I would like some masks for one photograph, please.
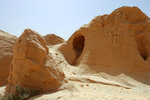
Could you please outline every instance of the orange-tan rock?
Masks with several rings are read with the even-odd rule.
[[[65,42],[63,38],[62,40],[62,38],[57,36],[54,34],[49,34],[45,36],[44,37],[44,38],[46,41],[48,45],[54,45],[59,44]]]
[[[150,20],[141,10],[136,7],[123,7],[118,9],[117,9],[110,14],[108,15],[98,16],[93,19],[89,24],[85,25],[75,32],[69,39],[65,45],[61,49],[65,57],[69,64],[74,65],[78,65],[82,64],[87,65],[92,69],[98,71],[109,71],[116,70],[121,71],[119,70],[130,72],[150,72],[150,66],[149,68],[150,60],[150,55],[149,57],[150,49],[149,43],[150,41]]]
[[[111,14],[100,16],[95,17],[90,23],[83,26],[78,30],[66,41],[61,40],[60,42],[58,36],[47,36],[43,37],[38,34],[30,29],[26,29],[19,39],[18,39],[14,49],[14,54],[9,77],[8,82],[7,90],[9,93],[14,91],[14,87],[18,84],[32,89],[39,89],[43,92],[50,92],[55,91],[55,93],[44,94],[36,97],[30,98],[30,100],[97,100],[149,100],[150,96],[150,45],[150,18],[144,14],[141,10],[136,7],[121,7],[112,12]],[[53,41],[53,39],[56,39],[57,42]]]
[[[61,84],[65,76],[61,69],[56,62],[55,59],[53,59],[50,52],[52,51],[50,50],[49,50],[43,37],[41,36],[36,32],[32,30],[28,29],[26,29],[23,33],[18,39],[16,44],[15,45],[13,58],[10,70],[10,74],[8,80],[8,84],[7,89],[6,89],[8,93],[14,92],[16,84],[17,85],[24,86],[24,87],[36,90],[40,90],[42,92],[52,92],[57,90]]]
[[[11,35],[1,30],[0,31],[0,86],[6,85],[7,83],[7,79],[9,72],[10,65],[12,60],[13,54],[13,48],[15,43],[17,39],[17,37]]]

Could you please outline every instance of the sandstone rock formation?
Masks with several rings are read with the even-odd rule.
[[[62,40],[62,38],[57,36],[54,34],[49,34],[45,36],[44,37],[45,41],[46,39],[47,44],[52,45],[60,44],[61,43],[65,42],[63,38]]]
[[[1,30],[0,31],[0,86],[6,85],[7,83],[7,79],[9,72],[10,65],[12,60],[13,54],[13,48],[15,43],[17,39],[17,37],[11,35]]]
[[[35,32],[29,29],[26,29],[19,39],[18,39],[14,49],[14,54],[12,63],[11,67],[11,71],[9,76],[7,89],[8,93],[13,92],[15,85],[17,84],[33,89],[39,89],[43,92],[49,92],[56,91],[55,93],[45,94],[35,97],[29,99],[32,100],[45,100],[49,99],[54,100],[84,100],[103,100],[108,99],[113,100],[146,100],[150,98],[150,31],[150,18],[144,14],[141,10],[136,7],[121,7],[112,12],[111,14],[100,16],[95,17],[90,23],[83,26],[78,30],[65,42],[61,39],[56,36],[48,36],[43,37],[39,35]],[[59,42],[52,41],[53,37]]]
[[[43,37],[38,34],[39,33],[32,31],[34,30],[26,29],[23,33],[18,39],[16,44],[15,45],[13,58],[10,70],[10,74],[8,80],[8,84],[7,89],[6,89],[8,93],[14,92],[16,84],[17,85],[24,86],[24,87],[36,90],[40,90],[42,92],[50,92],[55,91],[58,89],[62,82],[65,76],[64,75],[64,74],[59,67],[60,66],[56,63],[55,59],[53,59],[50,52],[52,51],[50,50],[49,50]]]
[[[150,39],[150,20],[141,10],[136,7],[123,7],[118,9],[117,9],[110,14],[108,15],[98,16],[93,19],[89,24],[85,25],[75,32],[69,39],[65,45],[61,49],[65,57],[69,64],[74,65],[86,64],[94,70],[99,71],[106,70],[104,71],[113,70],[119,70],[131,72],[150,72],[150,55],[149,57],[150,49],[150,45],[149,47]],[[65,53],[68,52],[69,50],[69,53]]]

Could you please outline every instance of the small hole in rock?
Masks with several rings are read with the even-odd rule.
[[[145,55],[141,57],[145,60],[147,60],[147,56],[146,57]]]

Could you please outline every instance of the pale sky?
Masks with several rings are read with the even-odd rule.
[[[38,32],[39,34],[44,35],[51,33],[53,33],[67,40],[73,33],[83,25],[86,24],[92,20],[95,16],[99,15],[108,14],[110,13],[117,8],[121,7],[122,6],[136,6],[142,10],[146,15],[150,16],[150,0],[0,0],[0,30],[3,30],[11,34],[15,35],[19,37],[24,30],[24,29],[29,28],[30,28]]]

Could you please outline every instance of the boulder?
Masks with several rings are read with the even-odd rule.
[[[61,69],[55,61],[56,60],[51,57],[51,50],[47,47],[45,39],[40,35],[36,32],[30,29],[26,29],[23,33],[18,39],[14,49],[14,54],[12,62],[10,69],[10,72],[8,80],[8,84],[6,89],[6,93],[11,93],[15,92],[15,89],[16,85],[22,86],[30,89],[37,90],[43,92],[52,92],[57,90],[61,84],[65,76]]]

